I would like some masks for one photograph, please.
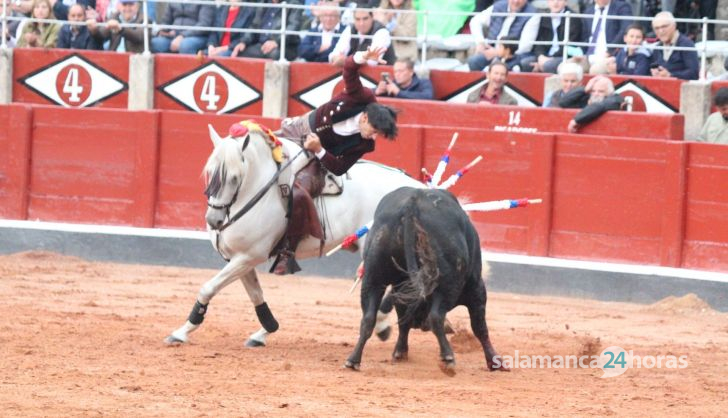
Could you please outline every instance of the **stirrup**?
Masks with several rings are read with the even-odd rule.
[[[269,271],[271,273],[279,275],[293,274],[301,270],[301,269],[295,258],[295,252],[288,250],[281,250],[278,254]]]

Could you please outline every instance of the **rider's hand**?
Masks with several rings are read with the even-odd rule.
[[[311,133],[306,136],[304,143],[304,148],[316,154],[320,152],[322,148],[319,137],[315,133]]]

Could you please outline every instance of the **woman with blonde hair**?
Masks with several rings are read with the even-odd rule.
[[[54,23],[47,23],[26,21],[23,26],[22,31],[17,46],[20,47],[32,47],[55,48],[61,25]],[[32,18],[41,19],[55,19],[50,0],[34,0],[31,14]]]
[[[393,37],[417,37],[417,17],[415,13],[407,11],[413,11],[412,0],[381,0],[380,8],[375,11],[374,18],[387,28]],[[394,40],[392,42],[397,59],[408,59],[416,63],[418,57],[418,53],[416,41]]]

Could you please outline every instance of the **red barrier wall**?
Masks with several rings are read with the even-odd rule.
[[[154,112],[133,112],[93,109],[79,110],[40,106],[34,108],[33,121],[28,218],[52,221],[64,221],[86,223],[119,224],[149,227],[154,225],[153,218],[155,207],[158,150],[157,137],[158,114]]]
[[[443,179],[447,178],[481,155],[485,158],[451,189],[458,197],[477,202],[527,197],[534,198],[544,198],[545,202],[549,202],[552,172],[553,135],[497,132],[469,129],[458,129],[459,134],[455,150],[451,154],[450,162]],[[472,213],[471,218],[479,231],[482,246],[488,249],[544,256],[548,254],[547,236],[551,205],[545,204],[524,210]],[[433,172],[453,134],[453,129],[426,127],[425,131],[425,147],[424,166]]]
[[[233,113],[256,115],[262,115],[262,97],[266,60],[231,58],[210,59],[205,57],[171,54],[155,54],[155,91],[154,100],[156,109],[177,110],[188,110],[199,113],[208,113],[212,114]]]
[[[678,266],[714,270],[728,270],[728,225],[724,216],[728,203],[728,147],[710,144],[583,135],[504,132],[458,127],[459,137],[446,177],[481,154],[485,158],[452,189],[457,196],[477,201],[525,197],[544,199],[544,204],[518,210],[472,214],[485,249],[533,255]],[[55,106],[0,105],[0,111],[0,149],[0,218],[202,229],[205,204],[201,171],[211,148],[206,125],[211,122],[223,136],[231,124],[247,117],[239,115],[210,116],[170,111],[136,112],[102,109],[65,109]],[[379,141],[376,152],[366,157],[402,167],[415,176],[422,165],[433,171],[453,134],[454,128],[402,125],[398,142]],[[281,122],[276,119],[255,118],[273,128]]]
[[[6,129],[0,129],[0,217],[14,219],[27,219],[29,171],[32,135],[32,107],[25,105],[9,105],[0,107],[0,125]]]
[[[686,177],[687,187],[685,230],[683,253],[684,267],[728,271],[728,223],[726,215],[728,211],[728,155],[728,146],[702,143],[690,143]]]
[[[92,106],[108,108],[127,108],[129,68],[129,54],[98,51],[80,51],[63,49],[17,48],[13,52],[13,102],[40,104],[54,104],[66,107],[87,107]]]
[[[568,123],[578,111],[574,110],[514,107],[510,106],[484,106],[472,104],[461,104],[412,100],[403,100],[382,98],[381,102],[402,110],[399,116],[400,123],[415,125],[428,125],[462,127],[498,130],[508,130],[529,133],[539,132],[546,133],[567,132]],[[684,119],[682,115],[658,115],[629,112],[609,112],[585,127],[579,132],[589,135],[606,135],[620,137],[667,139],[679,140],[683,139],[684,127]]]

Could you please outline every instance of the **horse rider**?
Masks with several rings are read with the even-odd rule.
[[[344,90],[322,106],[298,117],[287,118],[282,121],[280,133],[283,137],[302,140],[302,147],[315,155],[305,167],[296,174],[292,190],[292,203],[286,233],[278,247],[278,254],[271,271],[279,275],[294,273],[301,270],[295,260],[295,252],[299,243],[307,234],[319,239],[323,249],[324,235],[313,201],[321,192],[324,185],[325,173],[324,169],[336,175],[342,175],[366,153],[374,151],[376,138],[380,136],[393,141],[397,135],[396,110],[378,103],[372,90],[364,87],[360,82],[359,69],[365,62],[384,63],[381,58],[387,48],[370,48],[365,51],[360,51],[346,58],[343,69]]]

